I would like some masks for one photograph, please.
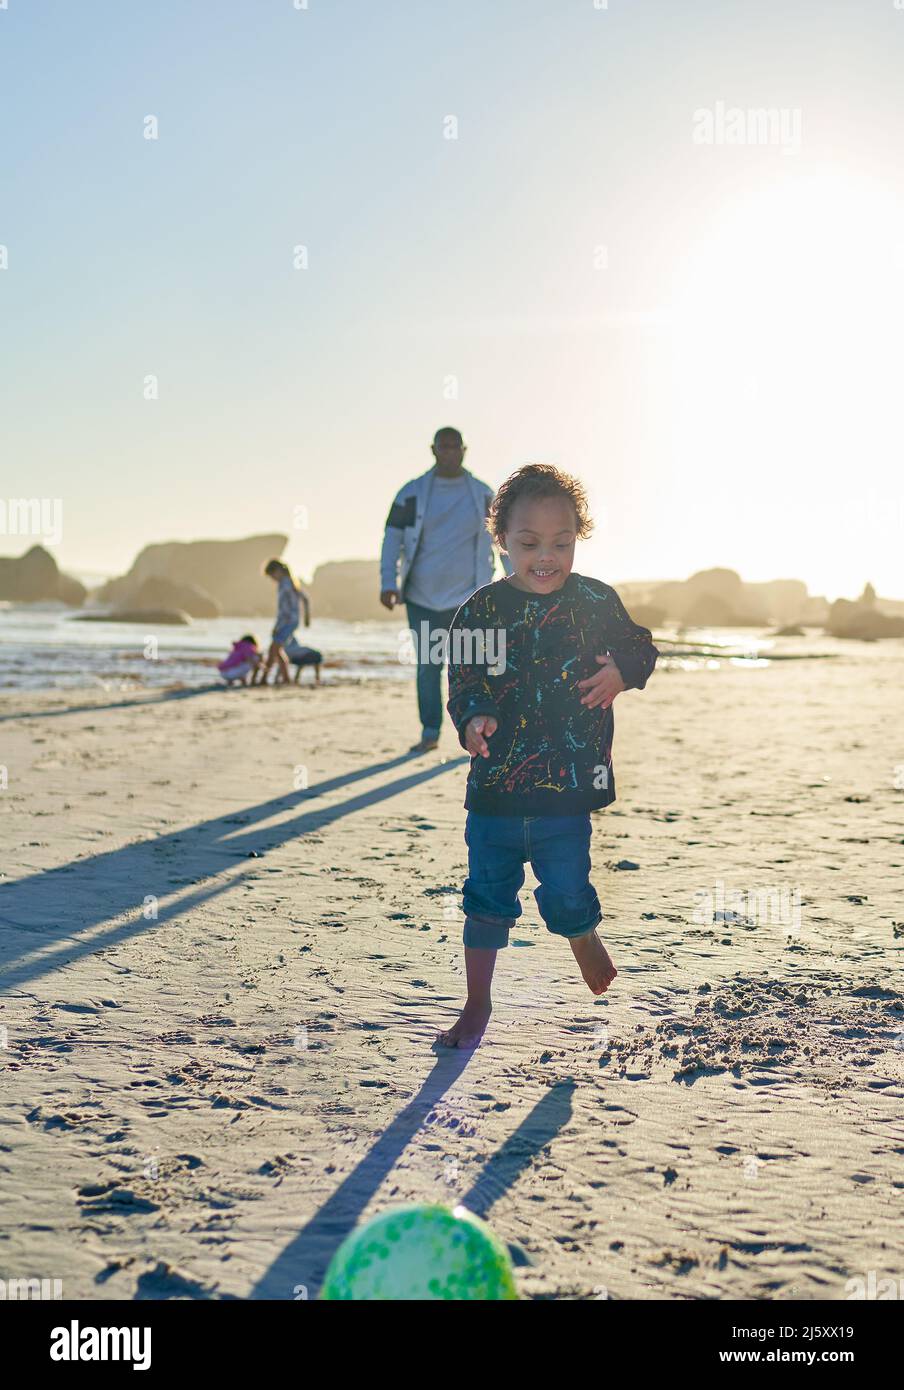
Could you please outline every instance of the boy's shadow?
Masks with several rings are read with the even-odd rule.
[[[455,1050],[440,1055],[417,1095],[410,1101],[353,1170],[262,1275],[249,1297],[263,1299],[292,1299],[303,1289],[306,1297],[315,1297],[321,1286],[331,1257],[347,1236],[411,1140],[424,1125],[433,1107],[464,1070],[472,1054]],[[575,1081],[570,1078],[553,1085],[489,1161],[465,1196],[446,1199],[446,1204],[464,1207],[484,1219],[492,1206],[509,1189],[533,1158],[562,1130],[571,1118]]]

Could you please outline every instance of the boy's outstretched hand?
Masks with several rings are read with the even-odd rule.
[[[578,682],[578,688],[585,691],[580,703],[590,708],[600,707],[606,710],[610,707],[617,695],[626,689],[621,673],[612,657],[607,654],[595,658],[600,665],[600,670],[592,676]]]
[[[489,757],[489,748],[486,741],[496,730],[498,726],[498,720],[493,715],[480,715],[472,718],[465,727],[465,745],[468,752],[473,756]]]

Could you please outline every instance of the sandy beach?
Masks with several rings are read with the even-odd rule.
[[[2,987],[0,995],[0,1275],[60,1279],[64,1298],[314,1298],[331,1252],[354,1223],[397,1202],[438,1201],[480,1212],[511,1247],[524,1298],[846,1299],[852,1279],[903,1278],[904,910],[904,799],[899,711],[904,652],[900,645],[830,661],[780,662],[766,669],[668,670],[616,703],[617,804],[594,817],[594,878],[607,917],[602,931],[621,973],[607,997],[595,1001],[578,978],[568,947],[543,931],[526,879],[523,916],[497,971],[496,1014],[476,1054],[435,1053],[434,1035],[452,1022],[463,997],[461,934],[465,757],[447,724],[438,753],[412,759],[405,751],[417,732],[412,688],[401,682],[114,695],[4,692],[0,695]]]

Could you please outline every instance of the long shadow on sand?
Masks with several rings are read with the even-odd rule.
[[[0,947],[0,994],[74,961],[184,916],[202,903],[234,888],[255,873],[253,868],[241,873],[227,871],[239,860],[266,861],[267,852],[462,766],[465,756],[411,772],[335,804],[307,810],[273,824],[261,824],[338,789],[411,762],[411,753],[325,780],[313,786],[164,835],[137,842],[0,885],[0,928],[5,928]],[[155,899],[155,915],[145,919],[144,904],[147,899]],[[23,932],[33,938],[21,956]]]
[[[259,1299],[294,1299],[302,1287],[314,1298],[322,1285],[330,1258],[351,1230],[415,1134],[424,1126],[432,1109],[465,1068],[471,1055],[466,1052],[450,1052],[440,1055],[421,1088],[354,1169],[273,1262],[249,1295]],[[511,1186],[533,1158],[561,1131],[571,1118],[574,1081],[570,1079],[551,1087],[487,1164],[468,1193],[454,1202],[483,1217]]]
[[[139,708],[167,702],[188,699],[214,692],[222,692],[227,688],[220,682],[184,689],[165,690],[151,693],[147,698],[133,698],[114,701],[103,704],[92,703],[80,705],[69,705],[56,709],[39,709],[0,715],[0,723],[22,721],[34,719],[41,720],[75,714],[92,713],[125,708]]]

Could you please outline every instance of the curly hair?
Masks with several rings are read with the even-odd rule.
[[[505,534],[509,527],[512,509],[518,501],[562,497],[572,504],[575,514],[575,530],[578,538],[584,539],[592,533],[593,523],[589,513],[587,495],[581,481],[549,464],[528,464],[515,471],[500,487],[490,507],[487,519],[487,529],[498,544],[503,545]]]

